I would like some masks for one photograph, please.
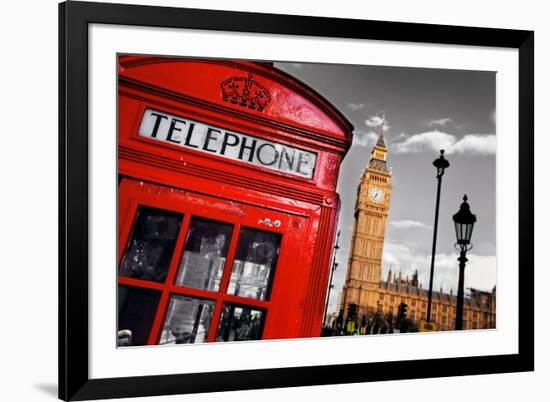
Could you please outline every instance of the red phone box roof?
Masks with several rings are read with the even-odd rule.
[[[270,63],[254,62],[220,59],[205,59],[139,56],[119,56],[119,78],[166,91],[178,95],[195,102],[204,102],[254,118],[263,120],[267,124],[275,124],[281,127],[287,126],[313,134],[319,141],[343,148],[344,154],[351,144],[351,138],[353,127],[346,117],[318,93],[300,81],[276,68]]]

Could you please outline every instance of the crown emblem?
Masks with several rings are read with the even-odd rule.
[[[271,97],[268,91],[262,84],[253,79],[252,73],[245,76],[233,76],[228,78],[221,82],[220,86],[221,86],[222,99],[227,102],[258,111],[263,111],[271,99]]]

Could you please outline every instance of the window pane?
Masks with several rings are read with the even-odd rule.
[[[219,324],[216,339],[217,342],[255,340],[260,339],[264,315],[263,311],[244,306],[239,306],[228,304],[224,304],[222,308],[222,313]]]
[[[228,290],[228,294],[262,300],[269,300],[269,294],[280,247],[281,235],[276,233],[267,232],[246,228],[240,230],[238,243],[229,286]]]
[[[162,333],[159,344],[175,344],[198,343],[206,342],[212,314],[214,307],[214,302],[183,296],[172,296],[170,300]]]
[[[160,292],[141,288],[133,287],[119,286],[118,291],[118,323],[119,339],[118,346],[132,346],[145,345],[147,342],[160,297]]]
[[[217,291],[220,283],[224,265],[231,237],[232,229],[232,225],[208,220],[200,218],[192,217],[186,241],[182,258],[176,280],[176,284],[198,289]]]
[[[461,237],[461,233],[460,229],[461,225],[460,224],[455,222],[455,233],[457,240],[457,242],[460,241]]]
[[[470,242],[471,240],[473,228],[473,224],[468,224],[466,228],[466,240],[467,238]]]
[[[177,213],[143,206],[139,206],[133,230],[120,269],[120,275],[140,279],[163,282],[165,279],[183,216]]]

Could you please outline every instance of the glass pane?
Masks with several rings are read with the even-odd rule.
[[[133,230],[120,269],[120,275],[140,279],[162,282],[165,280],[183,215],[176,213],[143,206],[139,206]]]
[[[137,346],[146,344],[159,301],[160,297],[160,292],[152,290],[134,287],[118,286],[118,346]]]
[[[472,224],[468,224],[467,226],[466,235],[466,239],[470,242],[471,240],[473,228],[474,225]]]
[[[216,339],[217,342],[254,340],[260,340],[263,321],[265,315],[263,311],[244,306],[239,306],[228,304],[224,304],[222,308],[222,313],[219,324]]]
[[[238,243],[229,286],[228,293],[229,294],[261,300],[265,300],[269,299],[269,294],[280,247],[281,235],[276,233],[267,232],[246,228],[240,230]]]
[[[176,284],[198,289],[218,291],[229,245],[232,231],[232,225],[224,223],[193,217],[191,221],[184,249],[182,258],[176,280]]]
[[[206,342],[212,314],[214,307],[214,302],[205,300],[182,296],[172,296],[169,305],[159,344],[175,344],[198,343]]]
[[[461,238],[460,224],[455,222],[455,232],[457,241],[458,243],[461,239],[460,236]]]

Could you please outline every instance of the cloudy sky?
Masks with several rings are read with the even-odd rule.
[[[354,66],[319,64],[275,63],[275,66],[300,79],[323,95],[345,114],[355,127],[353,144],[342,165],[337,189],[342,201],[339,223],[341,234],[341,248],[336,256],[339,265],[334,278],[335,289],[331,295],[331,310],[335,308],[337,298],[345,281],[353,220],[353,211],[357,186],[361,175],[368,161],[381,124],[385,117],[385,138],[389,148],[388,163],[392,171],[393,189],[383,255],[383,279],[389,270],[407,275],[417,270],[423,287],[428,288],[436,191],[435,169],[431,164],[439,155],[439,149],[445,149],[450,166],[443,177],[434,281],[434,289],[456,292],[458,279],[458,255],[453,246],[456,240],[451,216],[458,210],[464,194],[468,195],[472,211],[478,216],[472,239],[474,247],[469,253],[465,277],[466,286],[490,291],[497,281],[495,208],[496,177],[495,74],[491,72],[369,66]]]

